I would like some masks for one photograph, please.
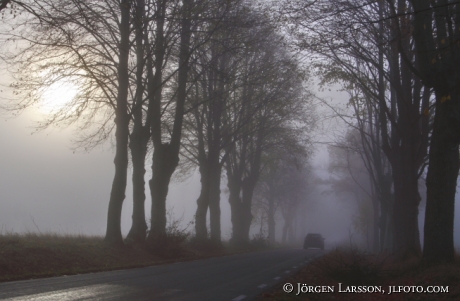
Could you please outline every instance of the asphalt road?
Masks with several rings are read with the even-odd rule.
[[[323,254],[320,250],[289,249],[287,250],[275,250],[241,254],[172,264],[125,270],[31,280],[0,283],[0,300],[18,301],[23,300],[46,301],[96,300],[119,300],[136,301],[140,300],[179,301],[246,301],[252,299],[276,283],[281,281],[314,258]]]

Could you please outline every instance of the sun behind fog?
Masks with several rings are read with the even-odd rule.
[[[78,92],[77,87],[73,83],[66,81],[60,81],[52,84],[43,91],[41,103],[39,105],[39,109],[42,113],[46,114],[50,114],[54,113],[58,111],[66,106],[70,106],[72,101]]]

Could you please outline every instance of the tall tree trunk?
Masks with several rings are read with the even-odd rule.
[[[417,174],[418,168],[414,167],[410,164],[414,157],[405,152],[403,148],[399,164],[393,165],[394,191],[395,197],[394,212],[393,214],[395,231],[393,236],[394,241],[393,250],[396,252],[402,252],[402,256],[417,256],[421,254],[420,238],[418,226],[418,206],[420,201],[420,197],[418,191],[418,178]]]
[[[210,183],[209,172],[208,168],[203,165],[207,163],[202,162],[204,163],[200,163],[201,187],[200,195],[197,200],[197,208],[195,216],[195,225],[196,239],[199,241],[205,241],[208,237],[207,225],[206,223],[209,204],[209,195]]]
[[[385,226],[383,229],[384,233],[384,238],[382,246],[382,249],[388,251],[392,251],[393,249],[393,243],[394,239],[393,238],[395,230],[393,219],[394,209],[393,211],[394,205],[394,203],[393,196],[389,201],[387,206],[385,207],[386,211],[385,209],[386,214],[385,215],[386,219]]]
[[[179,162],[179,154],[181,137],[185,102],[187,94],[186,88],[189,69],[191,26],[192,0],[183,0],[180,37],[178,83],[174,121],[170,143],[163,143],[161,135],[161,103],[157,102],[154,111],[152,126],[152,138],[154,145],[154,150],[152,164],[152,178],[149,182],[152,200],[151,223],[151,229],[148,236],[149,241],[154,241],[158,238],[166,234],[166,199],[171,178]]]
[[[268,238],[270,245],[274,245],[275,243],[275,216],[274,218],[275,213],[274,198],[273,196],[269,196],[268,199],[268,212],[267,216],[268,220]]]
[[[424,246],[422,262],[426,264],[449,263],[454,263],[454,245],[453,234],[455,195],[459,168],[460,116],[460,99],[458,89],[460,74],[458,67],[460,59],[460,54],[457,43],[460,21],[459,17],[460,5],[456,2],[446,5],[449,1],[423,0],[410,0],[414,10],[413,33],[415,44],[415,48],[418,54],[417,66],[419,70],[419,75],[427,86],[432,87],[435,92],[436,100],[434,121],[430,144],[429,161],[426,184],[427,188],[427,202],[425,215]]]
[[[427,264],[448,263],[454,262],[455,251],[453,242],[454,212],[456,188],[459,169],[459,142],[458,121],[454,115],[460,113],[459,106],[460,97],[452,95],[450,100],[441,100],[447,94],[436,91],[436,111],[430,147],[429,158],[429,164],[426,183],[427,191],[427,200],[425,216],[423,262]]]
[[[243,181],[242,190],[241,218],[241,239],[244,243],[248,243],[250,238],[249,239],[249,234],[253,216],[251,211],[252,207],[252,200],[255,187],[257,181],[254,181],[254,177],[250,177],[245,179],[245,181]]]
[[[241,245],[241,224],[242,226],[241,217],[241,199],[240,195],[241,191],[241,179],[239,167],[234,169],[236,170],[232,170],[232,165],[229,159],[226,164],[227,174],[227,181],[229,192],[229,202],[231,210],[232,234],[230,241],[233,245]]]
[[[136,89],[135,102],[132,109],[133,120],[134,126],[130,138],[130,146],[133,169],[132,181],[133,185],[133,204],[132,225],[125,242],[134,243],[143,243],[145,240],[147,228],[145,217],[145,182],[144,178],[145,172],[145,160],[147,149],[147,145],[150,135],[148,126],[144,128],[143,121],[144,81],[145,54],[144,53],[144,30],[145,4],[145,0],[136,0],[136,17],[134,21],[135,29],[136,51]]]
[[[127,242],[134,243],[143,243],[145,240],[147,228],[145,213],[145,201],[146,197],[145,192],[145,183],[144,176],[146,171],[145,168],[145,160],[147,148],[146,147],[147,143],[143,142],[143,133],[141,128],[141,132],[133,132],[131,135],[131,141],[130,145],[133,169],[132,179],[133,185],[133,204],[132,225],[127,237]]]
[[[249,169],[248,174],[242,183],[242,210],[241,214],[242,228],[242,233],[241,233],[243,241],[249,242],[249,234],[251,223],[253,218],[251,210],[252,210],[252,200],[255,188],[258,182],[261,170],[262,144],[265,137],[265,121],[261,120],[257,134],[254,138],[256,140],[253,144],[251,143],[247,146],[254,146],[251,152],[253,156],[249,156],[250,160]]]
[[[288,238],[287,240],[289,244],[293,245],[295,242],[295,233],[294,229],[293,224],[295,225],[295,220],[293,223],[292,220],[289,224],[288,233]]]
[[[129,123],[129,117],[127,111],[128,88],[129,82],[128,68],[129,48],[130,6],[131,0],[122,0],[120,4],[121,18],[119,27],[120,29],[119,59],[118,70],[118,83],[116,115],[116,134],[116,152],[114,161],[115,167],[115,175],[113,181],[108,210],[107,227],[105,241],[114,244],[123,244],[121,229],[121,219],[122,205],[125,198],[127,179],[128,157]]]
[[[401,32],[410,32],[410,17],[405,15],[407,6],[405,1],[398,0],[390,4],[392,13],[401,15],[401,18],[390,18],[390,33],[401,37],[391,41],[388,54],[390,91],[390,107],[386,105],[383,75],[381,70],[379,76],[379,106],[383,149],[391,165],[394,188],[394,200],[392,208],[385,208],[391,210],[393,233],[392,251],[404,256],[419,255],[421,251],[418,224],[418,207],[420,200],[418,189],[418,173],[426,151],[426,144],[423,143],[429,135],[419,126],[421,119],[420,95],[422,87],[419,79],[415,78],[409,66],[403,62],[405,57],[412,61],[415,55],[409,34],[402,35]],[[380,69],[383,69],[382,61],[383,55],[381,46],[379,58]],[[387,122],[387,116],[391,124],[391,136],[388,135]],[[379,16],[383,15],[383,1],[379,7]],[[380,27],[380,35],[383,35],[383,21]]]
[[[207,219],[207,214],[209,206],[210,173],[206,154],[203,127],[203,116],[206,114],[201,114],[198,108],[194,111],[197,128],[198,150],[198,158],[201,187],[200,194],[197,200],[197,208],[195,216],[195,238],[198,242],[208,240]],[[206,87],[205,79],[202,82],[202,86]],[[205,111],[206,105],[203,105],[202,109]],[[202,97],[206,99],[206,95]],[[207,89],[203,88],[204,92]]]
[[[211,241],[217,244],[221,244],[221,223],[220,196],[221,190],[220,190],[222,166],[220,157],[222,140],[221,126],[223,110],[224,96],[224,90],[226,66],[225,54],[220,58],[219,71],[213,74],[218,81],[218,83],[214,83],[214,88],[218,90],[213,91],[214,98],[211,104],[212,128],[208,136],[208,156],[210,171],[210,184],[209,199],[210,221],[210,235]]]
[[[281,240],[283,245],[286,244],[287,238],[287,233],[289,226],[287,221],[285,221],[284,224],[282,231],[282,240]]]
[[[221,164],[219,163],[217,157],[217,164],[211,164],[210,177],[209,202],[210,218],[210,237],[212,242],[219,244],[221,243],[221,228],[220,219],[221,215],[220,204],[220,197],[221,189],[220,191],[221,177]]]
[[[372,252],[377,253],[380,251],[380,230],[379,223],[380,211],[379,202],[378,198],[374,195],[373,196],[372,202],[373,206],[373,239]]]

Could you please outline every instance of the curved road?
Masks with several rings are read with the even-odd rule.
[[[48,301],[93,300],[129,300],[136,301],[140,300],[179,301],[247,301],[252,299],[268,288],[286,277],[315,257],[319,256],[323,253],[319,250],[285,249],[240,254],[207,259],[134,269],[31,280],[0,283],[0,300],[17,301],[21,300]]]

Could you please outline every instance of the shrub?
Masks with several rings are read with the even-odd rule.
[[[155,240],[147,242],[147,248],[156,254],[164,258],[175,258],[185,256],[187,252],[186,244],[191,236],[191,234],[188,228],[194,222],[190,222],[185,226],[181,225],[183,221],[183,215],[178,219],[174,218],[172,211],[170,208],[167,213],[167,220],[166,231],[165,235],[155,238]]]

